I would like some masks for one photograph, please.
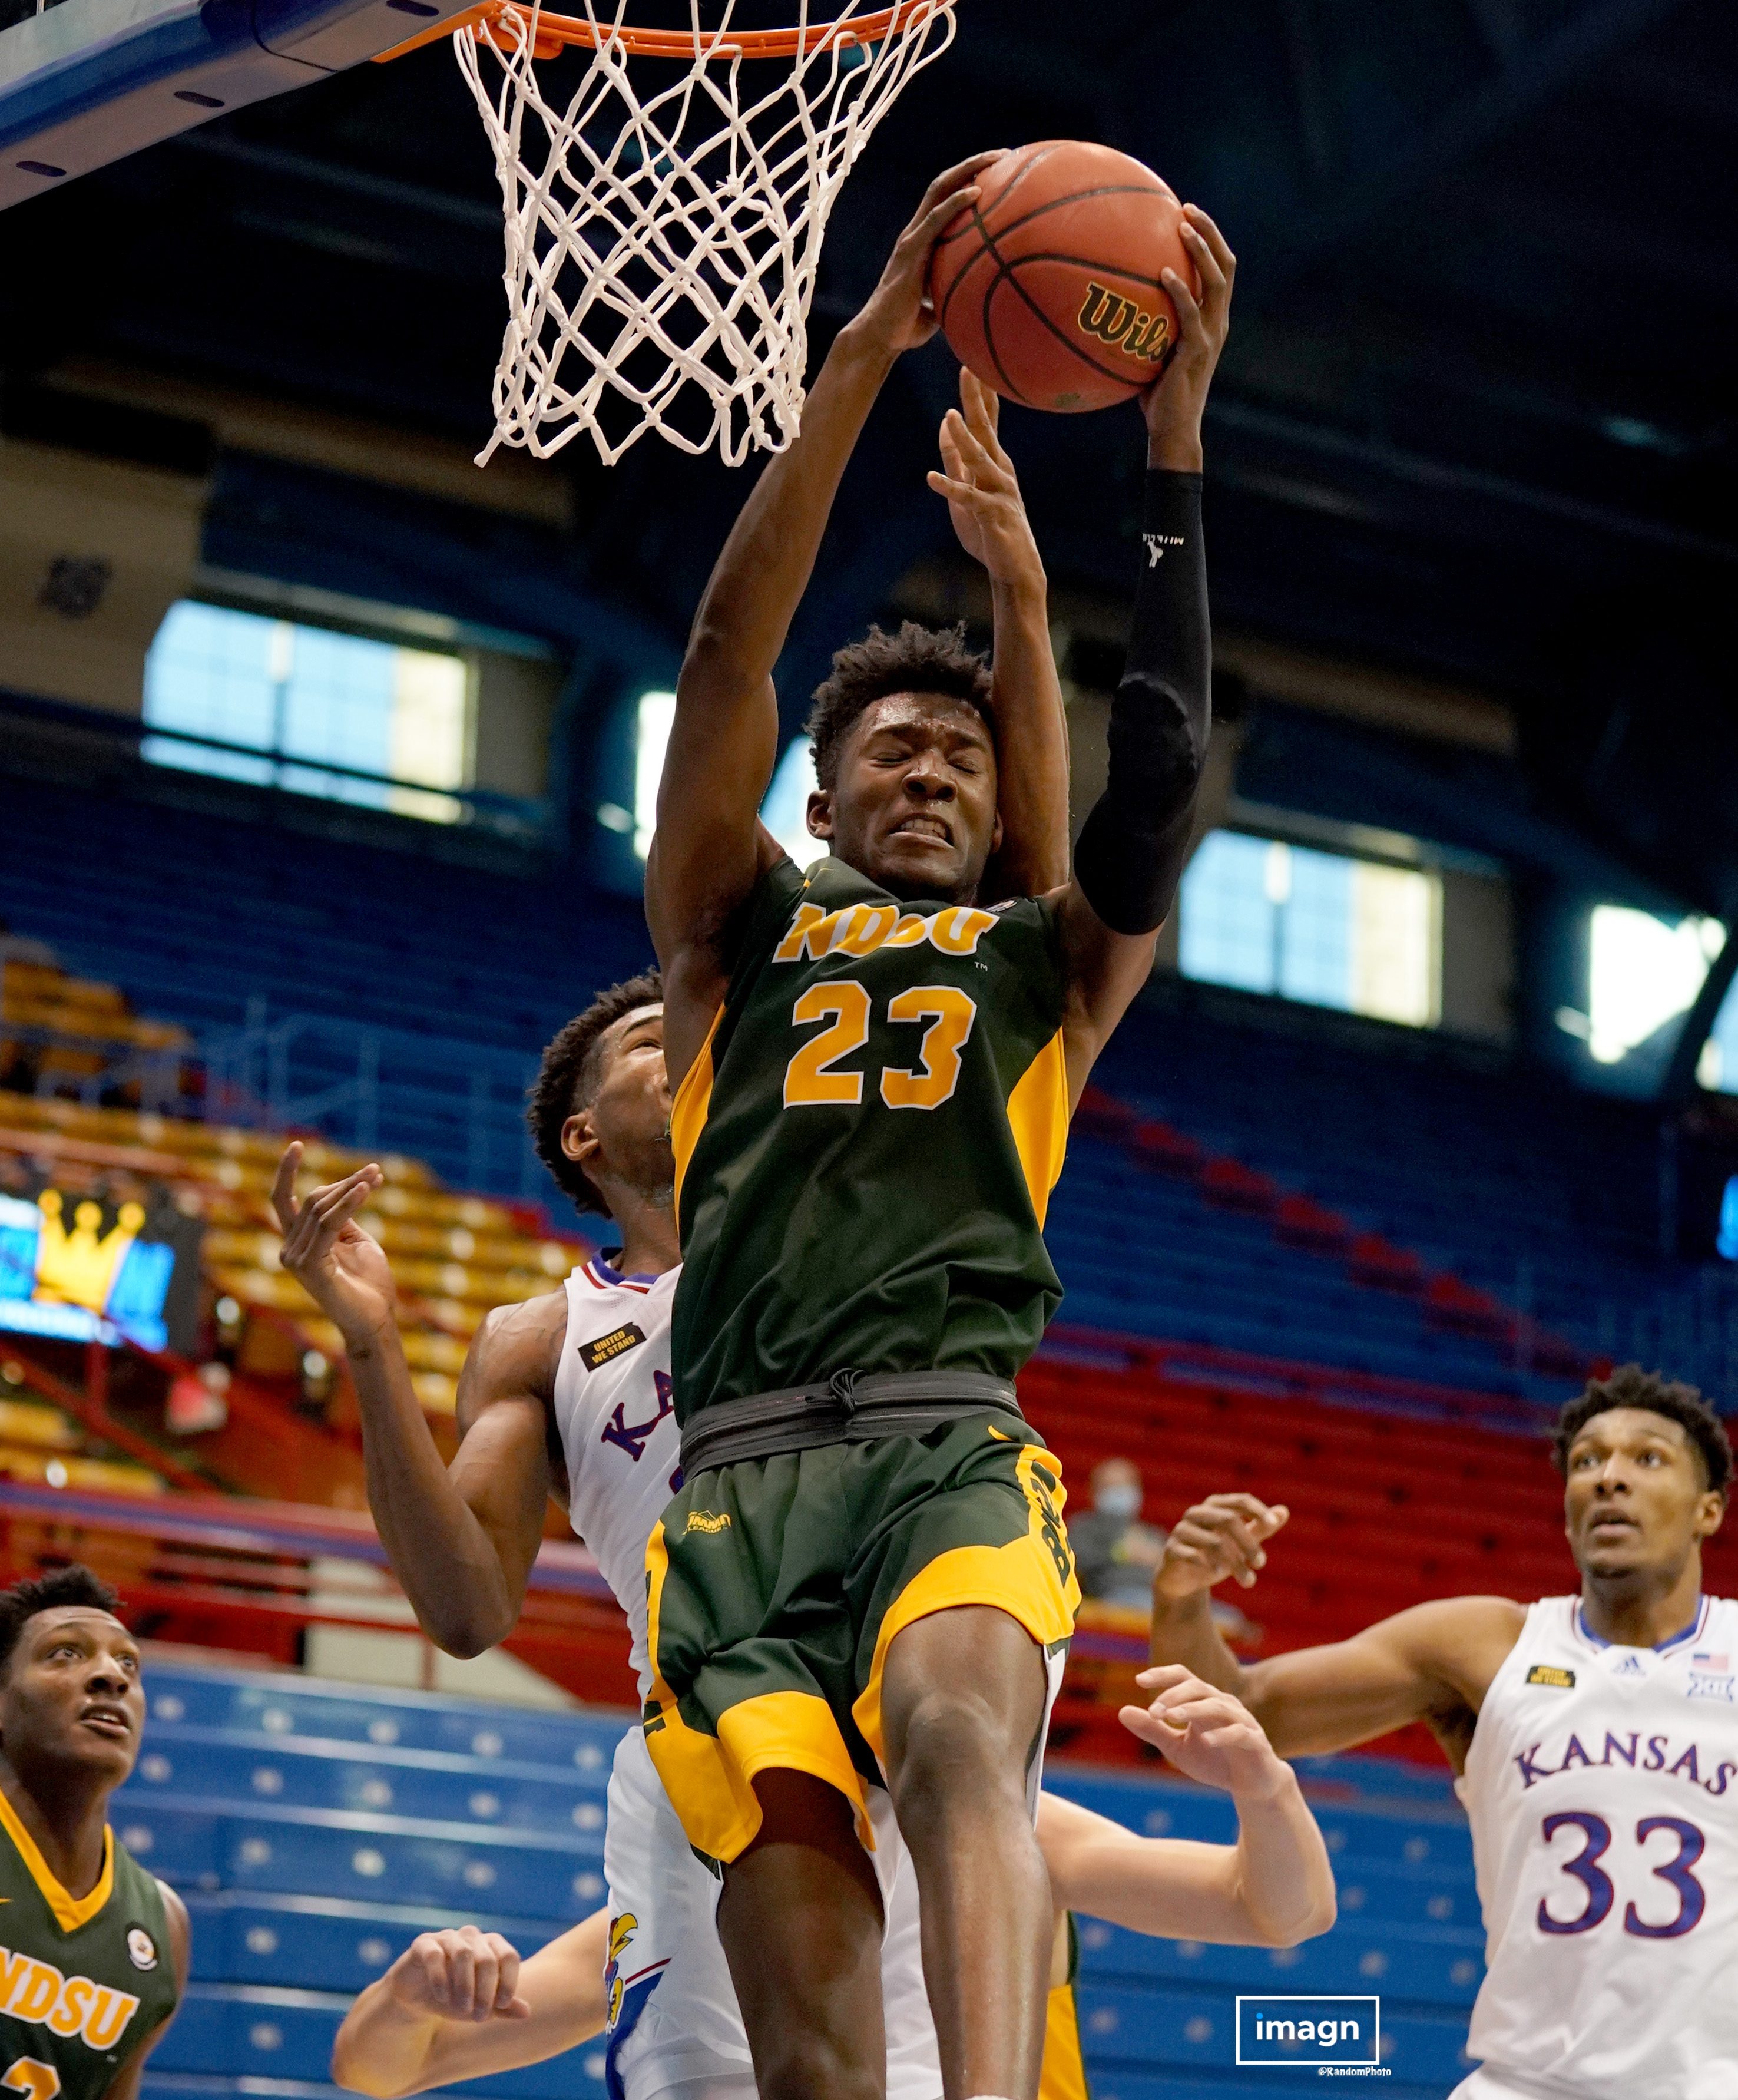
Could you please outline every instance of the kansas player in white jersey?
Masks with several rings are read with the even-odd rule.
[[[461,1448],[448,1475],[417,1405],[391,1319],[391,1277],[382,1250],[351,1220],[379,1177],[368,1168],[297,1203],[292,1190],[299,1147],[286,1151],[275,1197],[286,1233],[283,1259],[345,1334],[364,1414],[371,1495],[395,1565],[430,1631],[470,1652],[509,1629],[541,1532],[542,1495],[558,1492],[624,1608],[637,1674],[646,1684],[644,1563],[647,1537],[668,1499],[680,1445],[669,1396],[669,1309],[676,1276],[657,982],[645,978],[614,988],[552,1043],[532,1107],[534,1127],[577,1194],[594,1187],[607,1202],[624,1246],[574,1270],[562,1290],[490,1316],[478,1335],[460,1388]],[[694,1855],[655,1775],[638,1731],[628,1732],[612,1770],[605,1848],[611,1905],[525,1962],[503,1940],[474,1929],[423,1935],[344,2023],[334,2075],[358,2090],[388,2096],[538,2061],[607,2027],[607,2071],[613,2100],[749,2100],[755,2089],[748,2048],[712,1918],[718,1884]],[[1065,1957],[1070,1905],[1144,1931],[1277,1946],[1325,1930],[1334,1912],[1326,1851],[1291,1776],[1239,1707],[1178,1671],[1159,1701],[1164,1719],[1133,1713],[1131,1723],[1197,1779],[1231,1790],[1240,1816],[1237,1845],[1216,1847],[1138,1838],[1073,1804],[1044,1795],[1039,1823]],[[871,1790],[885,1923],[884,1974],[889,2100],[940,2100],[942,2078],[922,1974],[915,1879],[884,1794]],[[1079,2093],[1078,2033],[1065,1959],[1051,1997],[1057,2095]]]
[[[1427,1723],[1449,1755],[1470,1820],[1489,1968],[1472,2018],[1467,2054],[1478,2062],[1456,2100],[1731,2100],[1738,2089],[1738,1604],[1703,1593],[1701,1546],[1723,1520],[1731,1473],[1731,1449],[1718,1418],[1698,1392],[1629,1365],[1590,1385],[1560,1414],[1554,1446],[1581,1592],[1525,1606],[1499,1597],[1464,1597],[1414,1608],[1341,1643],[1240,1665],[1217,1638],[1207,1607],[1211,1585],[1228,1576],[1251,1586],[1287,1511],[1247,1494],[1220,1494],[1191,1509],[1171,1535],[1155,1581],[1154,1661],[1187,1666],[1243,1699],[1284,1756],[1342,1749],[1417,1719]]]

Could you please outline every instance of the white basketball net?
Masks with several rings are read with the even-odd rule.
[[[914,0],[873,14],[858,0],[795,0],[798,50],[781,58],[753,56],[754,33],[734,45],[728,31],[738,0],[724,0],[704,33],[695,0],[679,58],[635,56],[620,38],[629,0],[611,14],[583,0],[584,13],[561,26],[590,31],[594,50],[576,49],[559,71],[584,70],[567,99],[544,94],[536,69],[558,50],[541,7],[503,6],[454,36],[455,49],[492,143],[505,210],[505,272],[509,315],[493,390],[496,429],[479,464],[505,443],[547,459],[584,430],[609,465],[649,429],[690,453],[716,448],[734,465],[755,448],[781,451],[796,434],[803,407],[807,318],[827,221],[840,185],[883,115],[911,76],[943,52],[954,35],[953,0]],[[875,41],[852,34],[856,16]]]

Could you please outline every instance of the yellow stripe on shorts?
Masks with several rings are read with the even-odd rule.
[[[690,1845],[709,1858],[727,1863],[739,1857],[757,1834],[764,1817],[752,1781],[767,1769],[801,1771],[835,1786],[852,1805],[858,1838],[868,1851],[875,1850],[864,1782],[852,1763],[836,1721],[825,1700],[814,1694],[785,1689],[745,1699],[721,1713],[717,1736],[689,1727],[659,1668],[659,1625],[663,1589],[669,1569],[668,1549],[661,1520],[648,1539],[648,1652],[654,1679],[642,1726],[651,1760]]]
[[[886,1766],[881,1714],[881,1690],[886,1654],[892,1640],[904,1627],[937,1612],[971,1605],[1002,1609],[1017,1620],[1042,1648],[1048,1649],[1071,1636],[1081,1595],[1060,1516],[1065,1495],[1059,1485],[1054,1497],[1034,1476],[1034,1468],[1042,1465],[1061,1483],[1060,1462],[1035,1442],[1021,1447],[1016,1474],[1028,1503],[1028,1533],[999,1547],[974,1546],[954,1548],[932,1560],[903,1588],[881,1621],[867,1683],[852,1708],[853,1718],[883,1767]]]

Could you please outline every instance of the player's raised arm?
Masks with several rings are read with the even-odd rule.
[[[1179,1669],[1164,1672],[1150,1708],[1124,1709],[1124,1725],[1158,1747],[1189,1777],[1230,1792],[1237,1811],[1239,1834],[1235,1846],[1145,1838],[1047,1792],[1040,1797],[1038,1833],[1058,1904],[1145,1934],[1228,1943],[1289,1946],[1330,1929],[1335,1917],[1334,1882],[1326,1845],[1290,1768],[1278,1757],[1250,1714],[1233,1697]]]
[[[461,1445],[448,1474],[413,1388],[394,1315],[395,1286],[383,1249],[354,1220],[383,1178],[371,1165],[297,1202],[293,1184],[302,1148],[292,1143],[281,1159],[272,1198],[285,1235],[281,1266],[298,1278],[342,1335],[361,1412],[368,1503],[393,1568],[429,1638],[450,1655],[473,1656],[500,1642],[514,1625],[540,1538],[550,1477],[547,1410],[540,1393],[563,1329],[566,1299],[558,1292],[490,1315],[474,1341],[461,1378],[458,1400]]]
[[[607,1953],[608,1912],[601,1909],[524,1961],[505,1938],[472,1927],[421,1934],[388,1971],[359,1996],[335,2037],[331,2071],[336,2084],[379,2100],[395,2100],[435,2086],[506,2071],[544,2061],[590,2038],[603,2029],[607,2013],[603,1975]]]
[[[1144,399],[1149,444],[1141,565],[1124,673],[1111,708],[1107,788],[1088,816],[1076,845],[1074,880],[1064,893],[1059,921],[1074,987],[1066,1036],[1070,1088],[1077,1100],[1094,1059],[1150,971],[1156,933],[1171,910],[1189,848],[1211,727],[1211,640],[1201,516],[1202,418],[1214,370],[1226,337],[1236,258],[1206,213],[1187,205],[1180,233],[1202,280],[1199,301],[1173,270],[1163,276],[1180,319],[1180,346],[1166,373]]]
[[[990,585],[994,623],[991,705],[998,763],[998,808],[1004,833],[979,889],[980,901],[1042,894],[1066,883],[1069,865],[1069,748],[1065,712],[1049,633],[1047,579],[1012,463],[999,438],[999,397],[966,368],[961,367],[961,408],[947,412],[939,435],[942,469],[928,475],[929,488],[947,498],[955,530],[965,551],[985,567]]]
[[[928,259],[936,236],[951,218],[978,194],[973,179],[997,153],[973,156],[936,178],[897,244],[870,301],[838,334],[805,404],[800,435],[762,472],[721,552],[696,614],[677,684],[677,707],[659,792],[656,832],[648,856],[646,890],[648,922],[666,984],[666,1055],[673,1089],[678,1086],[698,1050],[730,976],[725,931],[776,849],[757,820],[776,757],[777,708],[770,677],[811,572],[840,479],[871,406],[898,356],[933,335],[937,323],[924,293]]]
[[[1427,1603],[1394,1615],[1347,1640],[1240,1664],[1212,1621],[1210,1591],[1222,1579],[1252,1587],[1267,1562],[1266,1542],[1286,1522],[1289,1511],[1241,1493],[1214,1495],[1189,1509],[1171,1533],[1154,1581],[1151,1654],[1156,1665],[1179,1665],[1243,1702],[1281,1757],[1324,1754],[1355,1745],[1416,1720],[1427,1723],[1453,1758],[1460,1754],[1491,1679],[1519,1635],[1525,1608],[1501,1597],[1465,1597]],[[1149,1670],[1138,1679],[1144,1688],[1162,1688],[1162,1672]]]

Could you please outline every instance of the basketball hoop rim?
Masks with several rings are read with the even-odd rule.
[[[637,29],[625,23],[602,24],[536,9],[523,0],[480,0],[480,3],[377,55],[375,63],[386,63],[456,33],[505,26],[510,18],[523,29],[534,24],[538,58],[551,56],[558,49],[617,46],[629,55],[696,63],[807,56],[834,43],[846,48],[872,42],[902,33],[917,19],[951,14],[955,0],[905,0],[871,13],[783,29],[717,33],[712,37],[690,31]]]

